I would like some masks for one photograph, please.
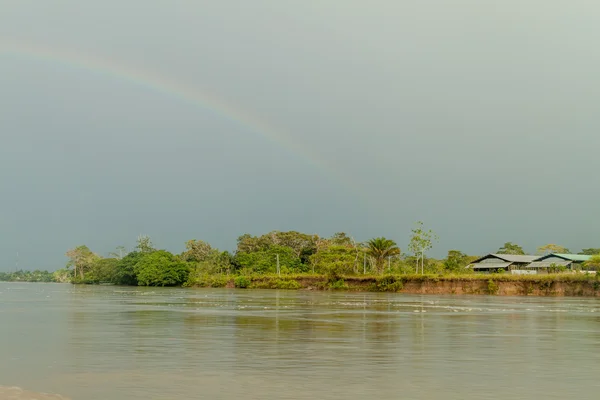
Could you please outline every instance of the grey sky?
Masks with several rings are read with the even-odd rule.
[[[515,241],[530,251],[551,241],[575,249],[600,246],[598,170],[599,163],[600,52],[595,50],[600,31],[600,5],[593,1],[402,1],[266,1],[164,1],[132,0],[74,1],[0,0],[0,270],[13,269],[17,251],[23,268],[61,268],[67,248],[84,243],[103,255],[119,244],[132,247],[138,233],[150,234],[158,246],[179,252],[188,238],[204,239],[221,248],[233,249],[237,235],[291,229],[327,235],[344,230],[362,240],[381,235],[394,238],[404,251],[414,221],[422,220],[441,236],[432,254],[442,256],[453,247],[475,255],[495,250],[506,241]],[[165,77],[192,90],[210,92],[276,127],[282,138],[329,168],[317,167],[294,149],[287,148],[220,114],[134,82],[53,59],[3,51],[19,43],[59,54],[78,54]]]

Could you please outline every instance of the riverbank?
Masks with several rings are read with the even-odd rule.
[[[192,287],[221,287],[251,289],[325,290],[365,291],[374,292],[391,292],[411,294],[427,294],[486,295],[513,296],[579,296],[592,297],[600,295],[600,281],[594,275],[576,274],[534,275],[471,275],[396,275],[374,276],[346,276],[330,277],[319,275],[278,275],[230,276],[208,276],[197,279]]]

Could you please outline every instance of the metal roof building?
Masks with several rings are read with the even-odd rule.
[[[561,267],[565,267],[568,269],[573,269],[574,264],[580,265],[589,260],[592,257],[588,255],[571,254],[555,253],[551,253],[538,258],[528,266],[531,268],[550,268],[556,266]]]
[[[501,270],[506,270],[517,269],[520,267],[525,267],[534,261],[538,257],[531,255],[519,255],[505,254],[491,253],[472,262],[467,268],[471,268],[475,271],[485,272],[489,272]]]
[[[575,265],[580,265],[591,258],[591,256],[585,255],[556,253],[548,254],[543,256],[502,254],[492,253],[480,258],[476,260],[467,267],[479,272],[496,272],[501,270],[508,271],[515,274],[520,273],[527,273],[552,272],[551,269],[562,267],[573,270]]]

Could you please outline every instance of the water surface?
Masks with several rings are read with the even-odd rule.
[[[255,290],[134,288],[48,284],[0,283],[0,400],[11,398],[34,399],[42,396],[21,392],[8,398],[9,386],[28,391],[54,393],[74,400],[187,399],[196,398],[217,399],[421,399],[442,400],[489,399],[597,399],[600,386],[600,305],[599,299],[472,296],[426,296],[393,294]]]

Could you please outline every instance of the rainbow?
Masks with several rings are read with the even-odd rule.
[[[100,74],[148,89],[156,93],[174,98],[209,111],[243,127],[299,157],[322,173],[349,189],[353,191],[353,184],[347,177],[340,173],[323,159],[316,156],[307,148],[289,134],[244,109],[221,98],[215,94],[205,90],[199,90],[189,85],[184,84],[168,77],[122,63],[108,58],[61,49],[42,46],[33,44],[0,39],[0,56],[9,56],[30,58],[42,62],[49,62],[90,72]]]

